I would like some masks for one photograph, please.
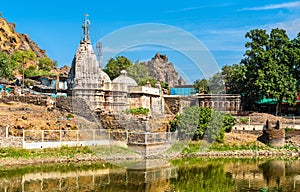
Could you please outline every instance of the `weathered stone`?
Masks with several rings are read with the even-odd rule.
[[[142,64],[146,66],[148,69],[149,75],[150,75],[155,78],[154,79],[164,83],[169,83],[170,88],[171,87],[173,87],[176,85],[183,85],[185,84],[185,80],[184,82],[183,78],[178,79],[178,72],[175,70],[174,65],[174,64],[168,61],[168,57],[165,55],[161,55],[160,53],[156,53],[156,54],[150,61],[146,62],[142,62]]]
[[[284,129],[280,129],[280,123],[279,121],[275,122],[269,122],[269,120],[267,120],[266,123],[266,129],[263,130],[263,136],[262,134],[259,138],[258,136],[258,140],[273,147],[283,147],[285,144],[285,131]],[[274,125],[275,123],[275,127]]]
[[[16,24],[12,23],[8,23],[5,18],[0,18],[0,51],[9,53],[10,54],[14,53],[15,51],[20,50],[24,51],[29,50],[33,51],[37,56],[38,57],[45,57],[46,55],[46,51],[39,48],[39,47],[36,43],[31,40],[27,34],[20,34],[15,31]]]

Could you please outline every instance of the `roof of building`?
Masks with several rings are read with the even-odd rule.
[[[111,80],[109,76],[108,77],[108,73],[107,75],[103,70],[100,69],[100,79],[104,81],[105,82],[111,82]]]
[[[122,84],[121,83],[128,85],[126,86],[138,86],[138,85],[135,80],[127,76],[127,71],[123,70],[120,72],[121,74],[111,82],[116,83]]]

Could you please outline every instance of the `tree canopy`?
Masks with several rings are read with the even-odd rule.
[[[37,58],[36,54],[32,51],[28,50],[29,51],[17,51],[10,55],[6,54],[8,53],[0,52],[0,77],[11,79],[16,75],[21,74],[23,74],[23,69],[25,77],[28,77],[40,75],[52,75],[51,71],[53,67],[57,65],[57,61],[52,61],[47,57],[41,58]]]
[[[285,30],[276,28],[277,29],[272,29],[270,33],[262,29],[254,29],[247,32],[245,36],[248,40],[245,45],[246,48],[244,56],[239,64],[235,64],[230,66],[223,66],[222,71],[217,73],[206,81],[207,80],[198,80],[194,82],[194,86],[198,88],[199,92],[208,93],[222,93],[217,90],[226,90],[226,93],[235,94],[240,94],[242,97],[242,104],[245,110],[253,110],[259,100],[266,98],[275,98],[278,102],[278,113],[281,113],[281,106],[283,100],[291,104],[295,102],[300,86],[300,32],[295,39],[289,39],[289,38]],[[222,79],[225,83],[226,89],[222,89]]]
[[[254,106],[254,102],[265,97],[277,98],[279,113],[281,113],[282,100],[284,99],[291,104],[295,101],[297,93],[297,73],[295,70],[299,64],[299,49],[296,40],[290,40],[285,30],[276,28],[274,29],[268,35],[265,30],[257,29],[247,32],[245,37],[251,39],[245,45],[247,49],[245,53],[245,58],[242,59],[241,63],[245,68],[245,82],[243,83],[244,93],[245,97],[252,98],[249,102]]]
[[[127,73],[128,71],[128,76],[134,79],[138,84],[138,85],[142,86],[146,85],[147,82],[150,82],[151,86],[155,86],[156,82],[153,78],[153,77],[149,75],[148,70],[148,68],[144,65],[137,61],[133,65],[129,67]]]
[[[194,82],[194,86],[198,91],[199,93],[204,94],[222,94],[226,93],[225,87],[225,83],[223,79],[223,76],[221,72],[219,72],[215,74],[207,80],[205,79],[199,79]]]
[[[103,70],[103,71],[107,73],[110,78],[110,79],[114,79],[119,76],[121,71],[124,70],[126,70],[133,65],[131,61],[127,58],[123,56],[118,56],[115,58],[110,58],[107,64]]]

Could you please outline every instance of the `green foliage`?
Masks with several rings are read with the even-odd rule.
[[[203,94],[207,94],[209,93],[209,89],[208,82],[206,79],[202,79],[200,80],[196,80],[194,83],[194,89],[195,87],[198,91],[198,93]]]
[[[74,115],[72,113],[68,113],[66,117],[66,118],[70,118],[68,119],[73,118],[74,118]]]
[[[155,86],[157,82],[155,79],[149,78],[151,79],[144,79],[138,83],[138,85],[143,86],[144,86],[149,82],[151,86],[151,87],[155,87]]]
[[[253,106],[258,99],[265,97],[277,98],[279,111],[280,111],[283,98],[291,104],[295,101],[297,90],[297,78],[299,75],[299,69],[298,71],[300,56],[298,53],[300,52],[298,40],[290,40],[287,35],[285,30],[280,29],[276,29],[272,29],[270,35],[265,32],[267,31],[260,29],[255,29],[246,33],[246,37],[251,40],[245,44],[247,49],[245,53],[245,57],[240,64],[245,66],[245,81],[240,85],[244,91],[244,98],[248,98],[247,103]]]
[[[240,123],[245,124],[247,124],[249,120],[247,117],[241,117],[240,119]]]
[[[49,71],[55,67],[56,64],[57,66],[57,61],[55,64],[52,60],[51,62],[51,59],[47,57],[42,57],[44,58],[40,58],[38,61],[38,65],[40,70],[45,71]]]
[[[147,82],[148,80],[150,83],[150,80],[154,79],[149,75],[148,70],[146,66],[142,64],[137,61],[135,63],[127,68],[128,76],[134,79],[138,84],[139,85],[145,85]],[[155,82],[154,85],[155,87]]]
[[[13,148],[1,148],[0,151],[0,159],[3,158],[14,158],[16,159],[23,158],[27,159],[32,158],[39,157],[43,158],[48,157],[72,157],[76,154],[82,153],[83,154],[91,154],[92,152],[90,148],[88,147],[70,147],[62,146],[64,147],[52,149],[36,150],[21,149]]]
[[[170,89],[169,84],[168,82],[160,82],[161,88],[166,89],[170,90],[168,89]]]
[[[226,87],[226,93],[231,94],[241,94],[245,91],[243,86],[246,86],[246,68],[244,65],[240,64],[235,64],[231,66],[223,66],[222,71],[222,75],[224,79]]]
[[[126,70],[133,65],[131,61],[127,58],[123,56],[118,56],[114,59],[115,58],[110,58],[104,70],[103,68],[103,71],[107,73],[111,79],[114,79],[120,75],[121,70]]]
[[[193,106],[194,107],[189,107],[184,109],[182,113],[176,116],[174,120],[170,121],[171,131],[178,130],[178,133],[182,139],[186,139],[191,138],[194,140],[205,139],[209,141],[209,142],[214,141],[223,142],[224,136],[225,131],[230,132],[233,126],[236,122],[236,119],[229,114],[222,113],[217,111],[213,109]]]
[[[39,72],[36,67],[37,66],[30,65],[32,66],[29,66],[26,70],[25,68],[24,74],[26,78],[29,77],[35,76],[38,75],[38,71]]]
[[[140,107],[138,108],[133,108],[125,110],[125,113],[129,114],[138,115],[146,115],[146,116],[148,115],[150,110],[147,108]]]
[[[0,52],[0,77],[3,77],[12,79],[15,74],[15,70],[19,70],[17,71],[21,74],[23,74],[23,70],[24,70],[24,74],[26,78],[34,76],[45,76],[52,75],[54,74],[50,72],[57,63],[56,61],[51,61],[48,57],[40,58],[38,61],[38,68],[34,65],[32,64],[37,62],[37,58],[35,53],[32,51],[15,51],[10,57],[7,53]],[[29,67],[28,63],[30,63]]]
[[[199,90],[197,91],[202,94],[222,94],[226,93],[225,84],[222,74],[219,72],[215,74],[212,77],[207,80],[206,79],[196,80],[194,83],[194,87]]]
[[[209,92],[213,94],[222,94],[226,93],[225,84],[222,74],[219,72],[215,74],[210,78],[209,78],[208,82]]]
[[[225,132],[229,133],[230,132],[231,132],[233,126],[237,123],[237,119],[233,117],[232,116],[231,114],[227,113],[224,115],[223,124],[223,126],[225,130]]]
[[[259,145],[255,142],[251,143],[243,144],[239,145],[235,144],[231,145],[232,144],[227,144],[213,143],[210,147],[209,149],[213,151],[229,151],[246,150],[256,150],[254,151],[263,150],[267,150],[271,148],[266,145]]]
[[[51,76],[55,75],[55,74],[49,71],[45,71],[37,69],[35,66],[32,65],[30,66],[26,69],[25,68],[24,74],[25,78],[27,78],[35,76]]]
[[[9,78],[9,79],[13,77],[13,73],[12,66],[10,65],[11,63],[9,55],[3,52],[0,52],[0,79],[1,77],[5,78]]]

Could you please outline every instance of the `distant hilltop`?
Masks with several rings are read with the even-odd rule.
[[[31,40],[27,34],[21,34],[16,32],[15,30],[16,24],[14,23],[10,23],[4,18],[0,18],[0,50],[1,52],[5,52],[9,54],[13,54],[15,52],[19,50],[22,51],[33,51],[36,55],[38,58],[42,58],[46,56],[46,51],[41,49],[35,42]]]
[[[146,62],[142,62],[141,64],[145,65],[148,69],[149,75],[153,77],[155,79],[159,81],[164,83],[168,82],[170,87],[176,86],[179,85],[184,85],[186,84],[182,77],[178,78],[178,73],[174,67],[174,64],[168,61],[168,59],[167,55],[161,55],[160,53],[156,53],[156,54],[151,60]]]

